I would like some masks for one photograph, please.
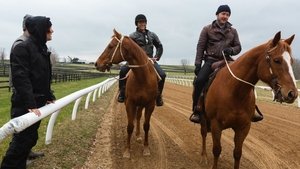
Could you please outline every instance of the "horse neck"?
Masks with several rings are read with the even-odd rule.
[[[265,58],[265,53],[264,46],[262,45],[257,47],[250,50],[244,54],[237,60],[233,63],[231,67],[232,71],[237,77],[254,85],[258,82],[259,79],[258,74],[258,66],[261,60]],[[238,90],[241,89],[245,90],[247,89],[252,90],[253,86],[237,80],[238,79],[233,79],[235,85]]]
[[[130,66],[131,65],[139,66],[140,67],[135,67],[131,68],[132,71],[135,75],[137,77],[140,79],[144,79],[149,76],[151,68],[150,70],[149,65],[150,67],[151,63],[149,63],[148,57],[145,52],[141,49],[136,49],[138,50],[132,50],[128,52],[128,56],[131,56],[127,58],[126,59],[126,60]]]

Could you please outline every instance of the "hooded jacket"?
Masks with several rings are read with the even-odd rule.
[[[15,46],[11,53],[10,58],[12,73],[12,82],[15,89],[12,98],[12,106],[17,107],[22,107],[28,109],[34,108],[38,108],[42,105],[37,104],[37,102],[42,102],[46,103],[47,99],[48,101],[55,100],[55,98],[50,87],[52,70],[50,60],[50,51],[49,53],[46,45],[47,39],[46,35],[52,25],[49,18],[43,17],[37,16],[39,17],[32,17],[26,21],[26,26],[30,34],[29,38],[25,41]]]

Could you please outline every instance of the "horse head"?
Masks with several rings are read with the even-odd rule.
[[[285,40],[281,40],[281,32],[278,32],[273,39],[269,41],[266,45],[265,56],[259,63],[258,68],[258,75],[260,79],[269,85],[273,89],[274,95],[274,100],[280,102],[293,103],[298,96],[298,92],[292,67],[293,60],[291,52],[291,48],[290,46],[294,38],[294,34],[289,38]]]
[[[103,72],[107,70],[108,72],[113,64],[117,64],[125,60],[124,58],[124,54],[127,52],[122,48],[123,44],[124,36],[123,36],[114,29],[113,31],[114,33],[111,40],[103,52],[98,58],[95,64],[96,69]]]

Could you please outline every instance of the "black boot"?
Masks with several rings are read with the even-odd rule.
[[[156,99],[156,106],[163,106],[164,102],[163,101],[162,96],[163,95],[159,94]]]
[[[200,123],[201,121],[201,116],[200,112],[196,111],[194,111],[191,115],[189,119],[191,120],[189,121],[196,123]]]
[[[257,105],[255,105],[255,109],[256,109],[255,113],[252,118],[251,121],[253,122],[257,122],[263,120],[263,115],[259,109]]]
[[[121,88],[119,92],[118,101],[119,103],[123,103],[125,100],[125,89],[123,88]]]

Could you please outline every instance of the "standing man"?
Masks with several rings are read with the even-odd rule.
[[[22,27],[23,31],[23,34],[15,40],[12,46],[11,51],[12,53],[12,51],[16,45],[20,44],[22,42],[26,41],[28,39],[29,35],[29,33],[26,27],[25,23],[28,18],[32,17],[34,16],[30,15],[26,14],[23,19]],[[29,160],[34,159],[39,157],[44,156],[44,153],[40,152],[36,152],[30,151],[28,158]],[[13,85],[12,82],[11,70],[9,74],[9,79],[10,87],[11,87],[13,91],[14,89]]]
[[[197,77],[194,82],[193,107],[192,106],[193,113],[190,118],[191,122],[200,123],[200,112],[196,108],[199,98],[204,86],[208,80],[209,76],[213,71],[211,67],[214,62],[224,59],[222,53],[223,51],[226,57],[239,54],[241,50],[241,44],[239,40],[238,34],[236,29],[232,27],[232,24],[228,20],[231,15],[231,8],[227,5],[222,5],[217,8],[216,15],[217,19],[210,24],[204,27],[201,32],[199,40],[197,45],[197,49],[195,61],[195,74]],[[204,64],[201,68],[202,62],[204,60]]]
[[[163,51],[163,47],[161,42],[156,34],[146,29],[147,23],[146,15],[140,14],[135,17],[135,19],[136,31],[129,35],[130,39],[131,38],[145,51],[149,58],[151,58],[154,62],[154,66],[159,75],[160,75],[161,79],[158,84],[158,95],[156,101],[156,105],[158,106],[162,106],[163,104],[162,93],[165,81],[166,75],[157,62],[158,61],[159,61],[162,55]],[[125,91],[126,79],[123,79],[127,76],[126,75],[130,69],[128,66],[125,65],[121,67],[119,75],[121,80],[119,82],[119,91],[118,102],[122,103],[125,99]],[[154,55],[153,49],[155,46],[156,50],[156,51]]]
[[[12,79],[12,83],[14,88],[11,100],[12,104],[11,109],[11,117],[13,118],[21,116],[29,112],[35,113],[38,116],[42,115],[38,108],[43,107],[45,104],[54,102],[55,98],[50,86],[51,82],[51,75],[52,73],[50,59],[50,54],[47,47],[46,42],[52,40],[52,32],[53,34],[52,24],[50,18],[39,16],[34,17],[29,17],[25,23],[27,29],[30,35],[27,40],[16,45],[12,50],[10,56]],[[1,169],[26,169],[26,161],[32,148],[36,145],[38,138],[38,129],[40,125],[40,120],[38,122],[18,133],[14,134],[11,142],[1,164]]]

